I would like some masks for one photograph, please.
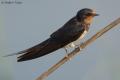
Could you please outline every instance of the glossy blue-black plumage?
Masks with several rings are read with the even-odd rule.
[[[23,61],[34,59],[45,55],[57,50],[63,47],[76,40],[82,35],[85,30],[88,31],[89,27],[90,24],[84,22],[84,19],[87,17],[85,16],[92,15],[92,10],[87,8],[86,8],[84,9],[83,9],[79,11],[78,12],[76,16],[71,19],[59,29],[50,35],[50,38],[49,38],[43,42],[37,45],[23,51],[20,53],[19,51],[19,54],[23,54],[22,55],[18,57],[18,62]]]

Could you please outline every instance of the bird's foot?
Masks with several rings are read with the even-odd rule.
[[[83,49],[79,46],[81,45],[75,45],[75,49],[78,48],[81,50]]]
[[[83,48],[80,46],[84,44],[84,42],[81,42],[79,46],[80,50],[80,52]]]
[[[71,58],[69,58],[68,52],[67,48],[64,48],[66,53],[65,57],[69,60],[71,60]]]
[[[71,59],[68,54],[64,56],[67,58],[70,62]]]
[[[78,48],[79,48],[80,52],[82,49],[83,48],[79,45],[82,45],[84,43],[79,43],[81,44],[75,45],[75,49]]]

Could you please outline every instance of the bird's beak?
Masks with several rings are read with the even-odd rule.
[[[93,13],[93,16],[99,16],[99,14],[95,13]]]

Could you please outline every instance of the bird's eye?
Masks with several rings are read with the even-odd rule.
[[[90,13],[88,13],[84,15],[88,16],[92,16],[92,14]]]

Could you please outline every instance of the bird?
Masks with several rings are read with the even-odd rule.
[[[67,51],[66,47],[68,46],[73,47],[77,46],[74,43],[75,41],[79,39],[81,40],[85,35],[88,31],[91,23],[92,23],[94,17],[100,15],[96,13],[95,10],[88,8],[84,8],[80,10],[79,10],[75,16],[73,17],[60,28],[54,32],[49,36],[49,38],[42,42],[34,46],[19,52],[16,52],[18,53],[8,55],[8,56],[19,55],[17,58],[17,61],[20,62],[30,60],[44,56],[53,52],[59,49],[64,48],[65,48],[65,49],[67,53]]]

